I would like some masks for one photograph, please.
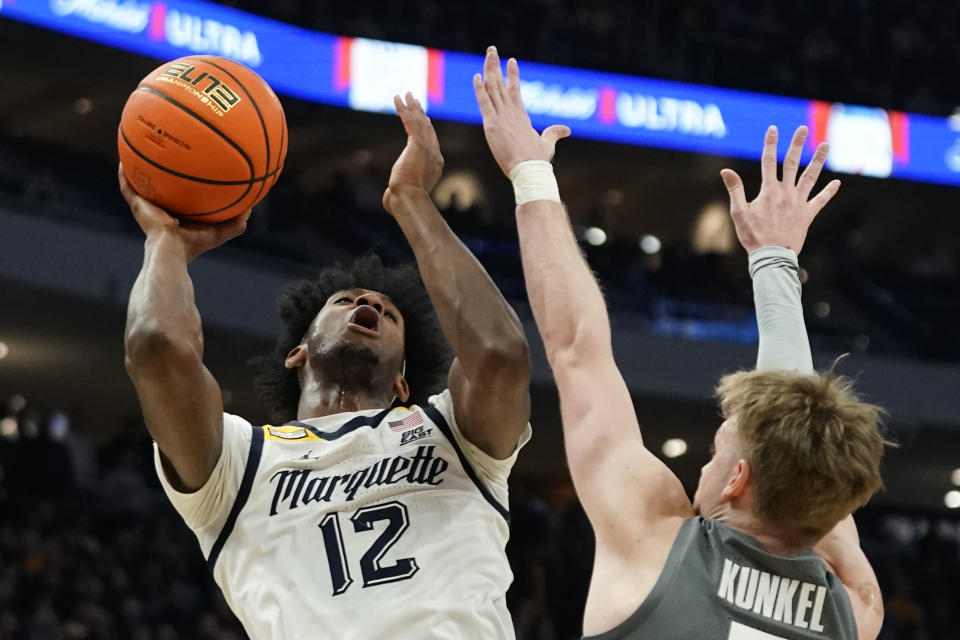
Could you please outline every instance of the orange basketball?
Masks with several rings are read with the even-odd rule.
[[[262,78],[244,65],[222,57],[198,55],[184,57],[162,65],[145,77],[129,98],[123,110],[118,135],[119,155],[126,178],[140,195],[182,220],[208,223],[225,221],[240,214],[260,201],[276,181],[282,169],[287,149],[287,129],[283,109],[276,95]]]

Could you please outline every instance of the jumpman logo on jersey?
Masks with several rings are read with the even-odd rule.
[[[312,450],[308,450],[305,454],[295,459],[296,460],[311,460],[320,459],[320,457],[318,456],[311,456]]]

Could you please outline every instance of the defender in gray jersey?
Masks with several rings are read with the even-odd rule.
[[[514,635],[504,595],[512,579],[504,548],[508,537],[507,476],[520,446],[529,438],[528,349],[519,320],[482,267],[445,223],[428,195],[440,177],[443,161],[434,129],[418,102],[409,94],[394,101],[407,135],[407,144],[393,168],[382,203],[399,225],[416,256],[417,268],[387,269],[377,260],[359,260],[352,268],[326,268],[316,280],[293,283],[281,297],[283,332],[264,383],[277,426],[255,427],[240,417],[224,414],[220,387],[202,362],[202,330],[187,266],[194,258],[243,232],[248,214],[224,225],[182,224],[135,193],[119,172],[121,189],[146,236],[144,262],[130,297],[126,331],[127,369],[135,385],[148,429],[156,444],[158,472],[169,497],[197,536],[212,573],[251,637],[265,639],[364,640],[390,638],[503,640]]]
[[[851,514],[880,487],[879,466],[885,443],[878,429],[878,408],[858,400],[845,379],[813,372],[800,303],[797,257],[812,219],[840,188],[837,180],[809,199],[828,149],[822,144],[798,182],[796,178],[807,128],[798,129],[785,159],[782,182],[777,179],[776,128],[768,129],[762,157],[763,181],[759,197],[748,205],[739,176],[729,170],[722,171],[738,236],[748,253],[761,334],[758,370],[725,376],[718,389],[725,420],[715,435],[715,454],[704,467],[693,505],[670,470],[644,446],[631,398],[611,352],[610,327],[602,294],[577,248],[550,164],[557,140],[570,134],[565,126],[548,127],[540,136],[533,130],[521,100],[517,63],[510,59],[505,84],[496,50],[489,48],[483,76],[473,79],[488,143],[501,169],[511,178],[517,198],[516,214],[528,295],[558,385],[568,459],[573,480],[597,538],[593,575],[585,611],[584,634],[598,640],[680,638],[692,640],[875,639],[882,623],[882,603],[876,579],[861,549]]]

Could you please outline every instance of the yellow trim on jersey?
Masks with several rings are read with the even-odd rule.
[[[324,440],[311,431],[303,427],[295,425],[274,426],[268,425],[263,425],[264,440],[270,440],[288,442],[319,441]]]
[[[414,404],[409,405],[400,405],[392,408],[390,413],[398,410],[402,410],[411,413],[421,409],[420,405]]]

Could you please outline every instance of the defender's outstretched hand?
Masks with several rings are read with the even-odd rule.
[[[394,103],[408,137],[406,145],[393,167],[383,199],[384,208],[392,214],[396,214],[398,204],[395,198],[402,188],[415,188],[429,194],[441,177],[444,161],[441,153],[437,136],[431,121],[416,98],[409,91],[402,100],[399,96],[394,96]]]
[[[121,164],[118,170],[119,189],[127,202],[137,222],[148,238],[166,232],[170,232],[183,242],[187,263],[207,251],[221,245],[244,232],[252,210],[248,210],[236,218],[217,224],[208,224],[181,222],[159,207],[142,198],[133,188],[126,179]]]
[[[552,160],[557,140],[570,135],[570,128],[562,125],[552,125],[538,135],[533,128],[521,98],[517,59],[509,58],[507,65],[507,84],[503,80],[497,48],[490,46],[486,54],[483,77],[477,73],[474,77],[474,87],[483,120],[483,126],[487,142],[501,170],[508,176],[515,165],[525,160]]]
[[[732,216],[740,244],[750,253],[764,246],[782,246],[799,254],[804,243],[807,231],[814,218],[839,190],[840,180],[832,180],[814,198],[808,199],[820,174],[828,152],[828,146],[825,142],[819,145],[810,163],[796,182],[796,176],[804,143],[808,133],[807,127],[801,126],[796,130],[783,166],[783,181],[777,180],[777,128],[771,125],[766,133],[761,163],[762,181],[759,195],[751,203],[746,201],[743,184],[737,173],[729,169],[723,169],[720,174],[730,195]]]

